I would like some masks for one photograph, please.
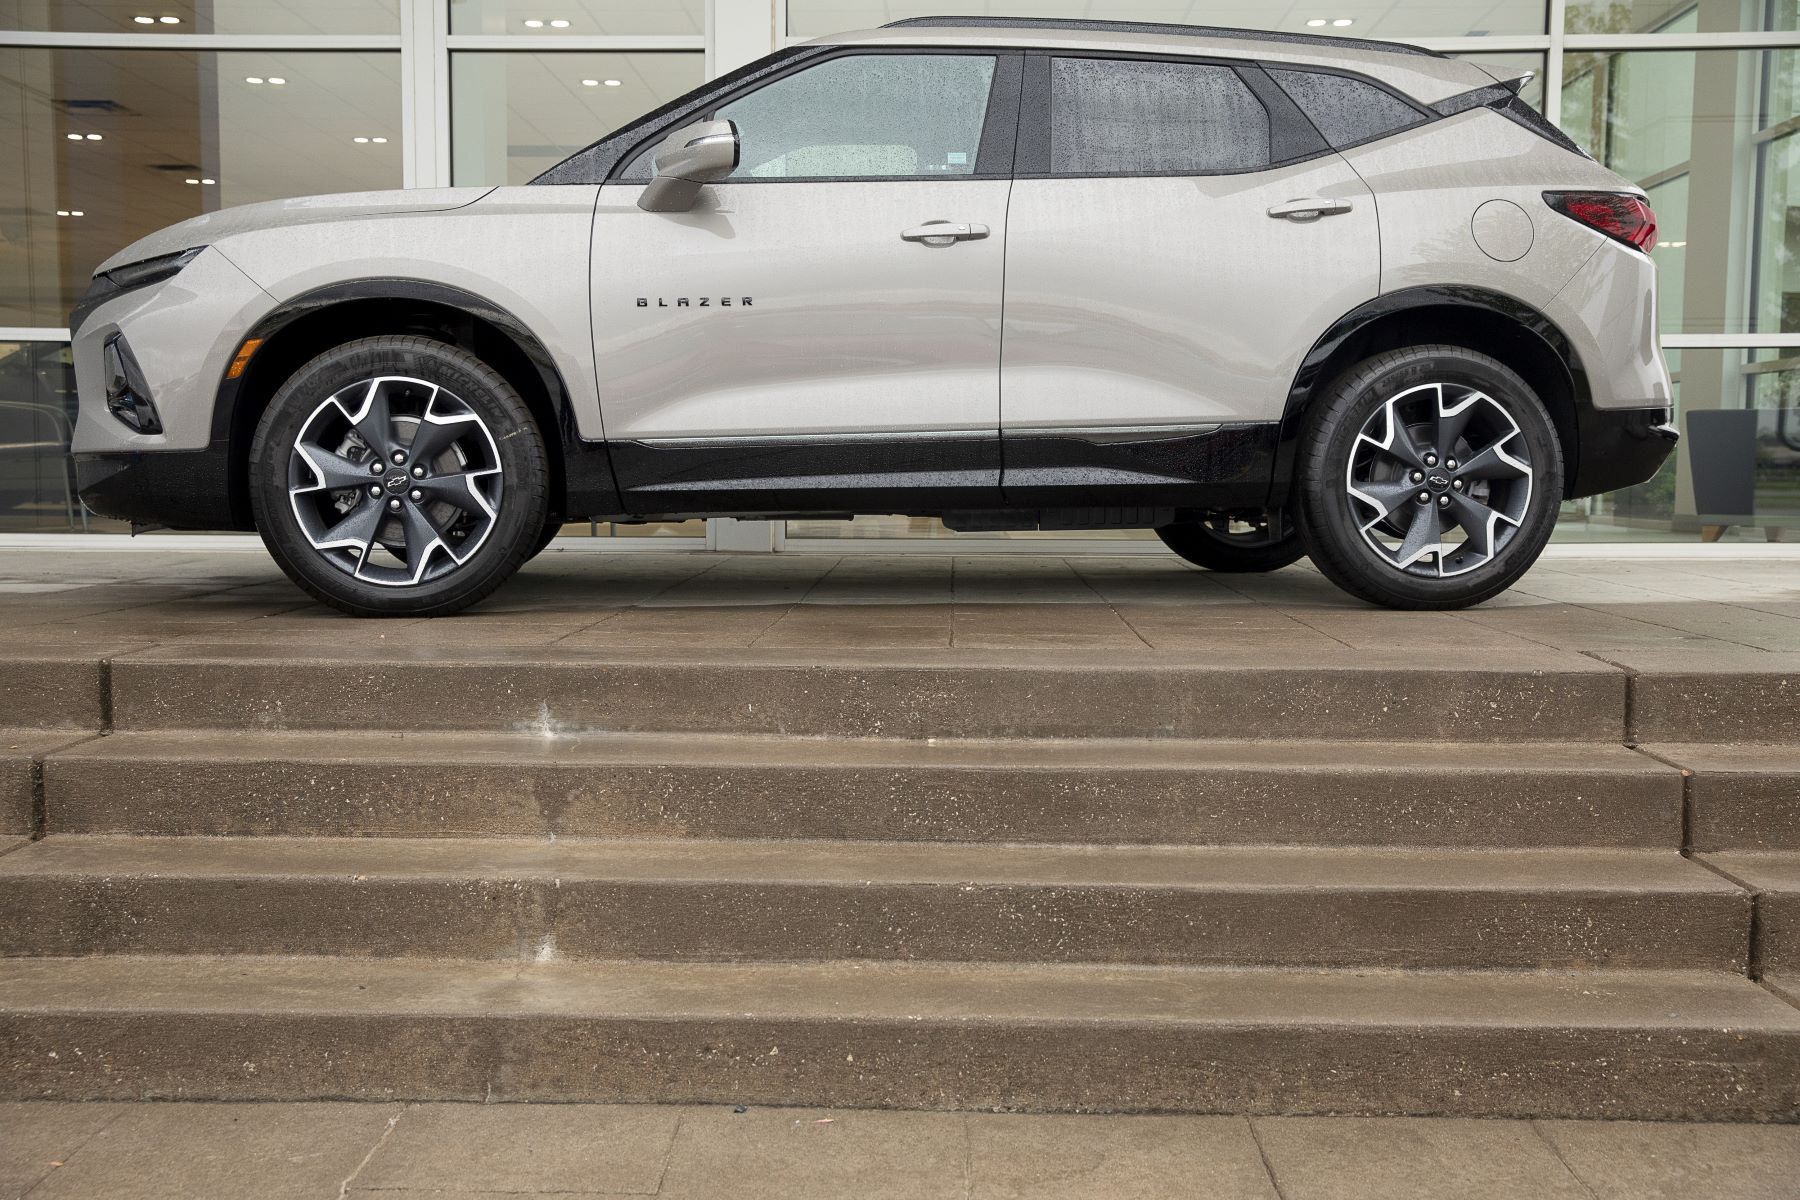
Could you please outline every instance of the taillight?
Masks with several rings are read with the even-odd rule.
[[[1550,207],[1574,220],[1646,253],[1655,243],[1657,229],[1653,210],[1642,197],[1623,193],[1601,192],[1544,192],[1544,198]]]

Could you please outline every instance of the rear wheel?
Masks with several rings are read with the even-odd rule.
[[[1214,513],[1192,522],[1182,522],[1159,527],[1155,533],[1174,553],[1197,566],[1223,573],[1252,573],[1274,571],[1298,561],[1306,552],[1298,531],[1285,512],[1277,510],[1252,513]]]
[[[1302,533],[1315,566],[1342,588],[1364,599],[1398,609],[1448,609],[1479,603],[1510,587],[1535,561],[1550,537],[1563,489],[1563,457],[1553,423],[1539,398],[1518,375],[1491,357],[1464,348],[1438,345],[1395,350],[1370,358],[1339,379],[1324,398],[1302,445],[1297,480]]]
[[[500,375],[466,351],[419,336],[384,336],[351,342],[326,352],[302,367],[277,392],[260,422],[250,452],[250,491],[257,527],[273,556],[295,582],[323,602],[355,615],[448,615],[480,600],[508,579],[531,552],[546,523],[548,473],[542,439],[524,402]]]

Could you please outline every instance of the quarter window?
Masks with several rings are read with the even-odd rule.
[[[717,108],[716,117],[736,122],[741,142],[740,164],[731,179],[856,179],[969,175],[974,172],[996,61],[993,56],[901,54],[842,56],[782,78]]]
[[[1269,74],[1285,90],[1334,149],[1363,142],[1422,123],[1427,118],[1416,109],[1391,94],[1363,80],[1328,73],[1269,68]]]
[[[1239,172],[1261,169],[1270,164],[1270,123],[1266,110],[1232,68],[1214,64],[1080,58],[1052,59],[1050,77],[1050,170],[1058,175],[1143,175]]]

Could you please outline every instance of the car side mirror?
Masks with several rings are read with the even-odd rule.
[[[679,212],[691,209],[702,186],[729,176],[739,164],[740,144],[736,125],[728,119],[696,123],[676,130],[657,149],[654,156],[656,174],[638,200],[639,208],[653,212]]]

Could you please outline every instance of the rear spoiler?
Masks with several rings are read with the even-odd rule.
[[[1446,98],[1430,107],[1440,118],[1483,107],[1490,108],[1564,149],[1587,158],[1592,157],[1561,130],[1551,123],[1519,96],[1519,92],[1534,76],[1527,74],[1511,80],[1487,85]]]

